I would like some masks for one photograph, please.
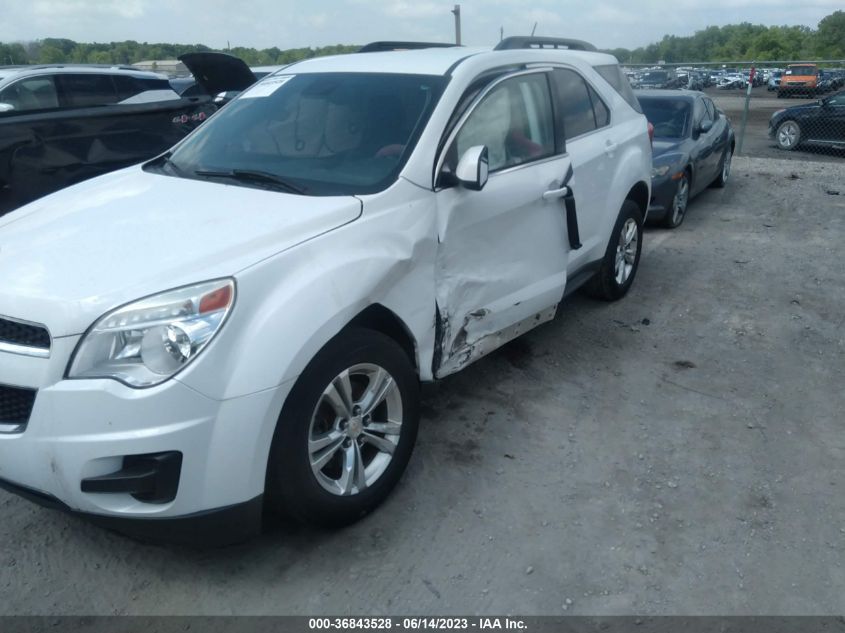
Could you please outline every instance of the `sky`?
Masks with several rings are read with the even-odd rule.
[[[83,42],[103,42],[129,40],[207,45],[216,49],[230,46],[294,48],[335,44],[360,44],[377,40],[454,41],[453,0],[0,0],[0,41],[26,41],[57,36]],[[538,35],[582,38],[601,48],[634,48],[660,40],[664,34],[688,35],[707,26],[747,21],[769,25],[802,24],[815,28],[821,18],[843,7],[842,0],[611,0],[461,0],[463,44],[485,46],[498,42],[500,27],[506,35],[529,35],[536,22]]]

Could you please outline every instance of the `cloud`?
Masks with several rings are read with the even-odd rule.
[[[219,49],[228,45],[291,48],[342,43],[360,44],[376,40],[407,40],[452,41],[454,34],[452,8],[457,1],[461,4],[463,42],[471,46],[489,46],[498,41],[500,26],[507,35],[528,34],[536,21],[538,35],[583,38],[603,48],[623,47],[632,48],[660,40],[665,34],[688,35],[707,26],[747,21],[772,25],[801,24],[815,28],[821,18],[842,7],[843,0],[693,0],[673,0],[668,11],[666,0],[602,0],[595,2],[579,0],[318,0],[308,3],[298,0],[4,0],[0,25],[0,42],[63,37],[83,42],[133,40],[155,42],[202,43]]]
[[[115,17],[127,19],[140,18],[145,14],[145,0],[49,0],[36,0],[32,4],[32,10],[38,16],[48,17],[52,16],[91,17]]]
[[[304,21],[309,25],[315,28],[324,28],[329,21],[329,16],[326,12],[322,13],[305,16]]]
[[[391,0],[383,5],[382,9],[385,14],[392,17],[403,18],[427,18],[446,15],[451,8],[449,5],[430,2],[411,2],[404,0]]]

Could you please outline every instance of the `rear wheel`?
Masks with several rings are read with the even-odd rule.
[[[381,333],[364,329],[352,329],[328,344],[304,371],[288,398],[279,420],[272,445],[266,485],[269,509],[310,524],[332,527],[352,523],[370,512],[384,500],[399,480],[409,461],[416,438],[419,416],[418,380],[408,356],[396,342]]]
[[[664,219],[664,225],[668,228],[677,228],[683,223],[689,202],[690,194],[690,174],[687,169],[678,181],[676,192],[672,202],[672,206],[669,212]]]
[[[780,149],[790,151],[796,149],[801,139],[801,130],[799,124],[791,120],[782,122],[777,129],[775,137],[777,144]]]
[[[716,188],[724,188],[730,176],[731,170],[733,151],[733,147],[729,145],[725,151],[720,172],[716,179],[713,181],[712,186]]]
[[[584,287],[585,292],[592,297],[608,301],[618,300],[625,296],[630,288],[636,275],[641,254],[643,225],[642,214],[638,206],[632,200],[625,200],[611,235],[609,243],[599,271]]]

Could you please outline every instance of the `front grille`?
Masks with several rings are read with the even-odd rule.
[[[6,318],[0,317],[0,343],[8,343],[14,345],[40,349],[49,350],[51,345],[50,336],[46,328],[42,326],[11,320]]]
[[[33,407],[37,390],[0,385],[0,432],[4,431],[3,427],[6,426],[6,432],[19,432],[23,431],[29,420]]]

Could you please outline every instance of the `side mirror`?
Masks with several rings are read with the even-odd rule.
[[[460,158],[455,174],[458,181],[465,187],[471,190],[480,191],[486,185],[489,174],[489,169],[488,148],[483,145],[470,147]]]
[[[0,103],[0,113],[10,112],[15,110],[15,108],[12,104],[6,103]]]
[[[713,122],[709,120],[705,120],[700,123],[699,128],[699,133],[706,133],[711,130],[713,126]]]

